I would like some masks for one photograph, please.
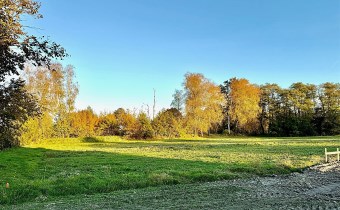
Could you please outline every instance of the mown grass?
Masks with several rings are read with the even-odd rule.
[[[323,153],[325,146],[330,150],[334,150],[340,146],[340,136],[335,137],[291,138],[224,138],[220,137],[191,139],[176,139],[153,141],[137,141],[125,140],[118,137],[108,137],[65,139],[50,139],[25,147],[12,149],[0,152],[0,204],[13,204],[28,201],[43,201],[52,197],[82,194],[90,194],[168,184],[191,183],[245,177],[255,175],[282,174],[300,170],[323,161]],[[10,188],[4,188],[8,181]]]

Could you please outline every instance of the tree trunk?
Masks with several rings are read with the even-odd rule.
[[[230,133],[230,118],[229,113],[227,118],[228,120],[228,133],[230,136],[231,131]]]
[[[157,90],[153,89],[154,95],[153,108],[153,114],[152,119],[154,119],[155,115],[155,110],[156,101],[156,97],[155,93],[156,95],[156,91]]]

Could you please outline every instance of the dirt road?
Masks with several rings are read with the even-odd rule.
[[[35,202],[6,207],[9,209],[319,209],[340,209],[340,163],[333,163],[316,166],[306,170],[302,173],[295,173],[288,175],[265,177],[259,177],[248,179],[231,180],[205,183],[168,186],[155,187],[142,189],[123,191],[107,194],[102,194],[78,196],[40,202]]]

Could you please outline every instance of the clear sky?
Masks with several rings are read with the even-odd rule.
[[[157,110],[169,107],[174,89],[181,89],[185,72],[199,72],[218,84],[232,77],[245,78],[256,84],[276,83],[283,87],[287,87],[294,82],[300,82],[319,84],[327,81],[340,83],[340,0],[334,0],[131,0],[42,0],[41,12],[45,18],[38,20],[28,19],[23,23],[38,28],[29,31],[37,35],[47,35],[52,40],[61,44],[71,56],[62,63],[75,65],[80,91],[76,105],[80,109],[90,105],[97,111],[110,111],[120,107],[141,109],[144,103],[152,106],[154,87],[156,90]]]

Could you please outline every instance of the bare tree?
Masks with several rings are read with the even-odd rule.
[[[178,90],[176,89],[174,94],[172,95],[173,97],[173,101],[171,103],[171,107],[175,108],[181,112],[182,111],[182,107],[185,101],[185,95],[183,91],[184,90]]]
[[[156,95],[156,91],[157,90],[153,89],[154,96],[153,107],[153,115],[152,119],[154,119],[155,115],[155,110],[156,102],[156,98],[155,93]]]

